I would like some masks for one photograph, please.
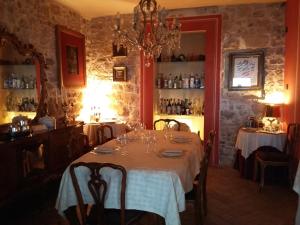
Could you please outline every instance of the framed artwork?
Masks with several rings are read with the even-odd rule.
[[[63,26],[56,25],[57,52],[57,56],[59,64],[60,83],[61,87],[83,87],[86,85],[85,52],[85,36],[78,32],[69,29]]]
[[[112,46],[113,53],[112,56],[115,57],[122,57],[127,56],[127,48],[122,45],[118,47],[119,46],[113,43]]]
[[[113,81],[127,81],[127,68],[124,66],[115,66],[113,69]]]
[[[260,51],[253,51],[241,52],[229,53],[229,65],[228,88],[230,91],[239,90],[258,90],[263,89],[264,85],[264,52],[259,50]]]

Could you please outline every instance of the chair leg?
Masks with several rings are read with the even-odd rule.
[[[196,196],[197,195],[199,195],[195,197],[194,205],[195,215],[195,219],[196,225],[202,225],[203,223],[203,191],[201,190],[197,190]]]
[[[258,163],[259,163],[257,159],[255,157],[254,162],[254,169],[253,180],[256,181],[257,181],[257,177],[258,167]]]
[[[293,183],[292,168],[292,166],[290,165],[288,165],[288,181],[289,179],[288,183],[289,181],[289,185],[292,189]]]
[[[204,216],[207,216],[207,199],[206,184],[206,178],[204,181],[203,190],[204,188],[203,193],[203,212]]]
[[[261,174],[260,181],[260,186],[259,190],[262,191],[263,186],[264,188],[265,176],[265,171],[266,165],[265,165],[262,163],[260,163]]]

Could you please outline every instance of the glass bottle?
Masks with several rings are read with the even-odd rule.
[[[173,88],[173,84],[172,75],[170,72],[168,82],[168,88],[171,89]]]
[[[194,73],[191,73],[189,83],[189,87],[191,88],[195,88],[195,78],[193,74]]]
[[[178,82],[178,88],[181,89],[183,88],[183,84],[182,75],[180,74]]]
[[[178,88],[178,78],[176,75],[173,82],[173,88],[176,89]]]

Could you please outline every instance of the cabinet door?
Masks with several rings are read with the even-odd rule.
[[[18,178],[17,171],[17,166],[16,147],[12,146],[8,144],[3,144],[1,145],[0,146],[0,201],[8,197],[16,191],[17,187],[17,176]]]
[[[74,160],[78,158],[85,153],[84,143],[83,126],[77,126],[73,128],[70,133],[70,149],[71,159]]]
[[[72,158],[71,151],[70,138],[71,128],[67,127],[67,128],[58,129],[50,132],[49,135],[49,140],[47,148],[47,165],[50,172],[56,172],[64,170],[71,161],[71,156]]]

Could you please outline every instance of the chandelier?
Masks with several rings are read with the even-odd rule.
[[[160,7],[155,0],[140,0],[139,4],[134,8],[133,14],[133,18],[132,27],[128,30],[124,29],[123,31],[121,28],[121,21],[119,13],[117,14],[114,29],[114,34],[113,36],[114,42],[119,48],[122,46],[126,47],[129,49],[138,48],[143,53],[146,58],[145,62],[146,66],[149,66],[152,58],[157,58],[161,55],[163,48],[166,53],[170,55],[172,51],[180,47],[180,43],[181,35],[180,31],[181,25],[178,20],[178,18],[173,18],[173,20],[167,20],[167,13],[165,9]]]

